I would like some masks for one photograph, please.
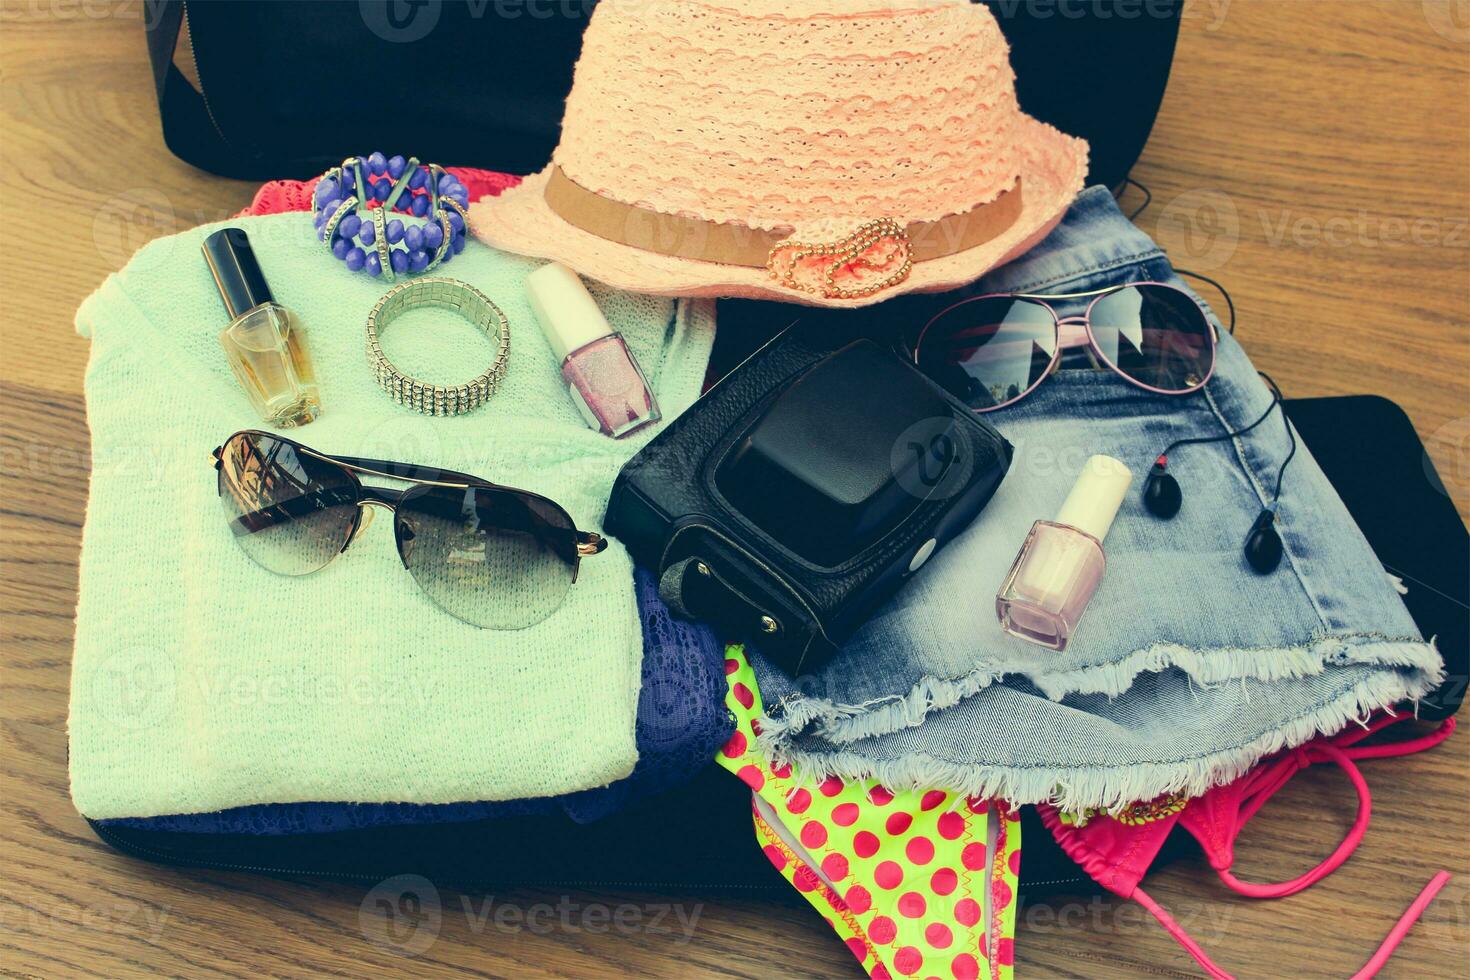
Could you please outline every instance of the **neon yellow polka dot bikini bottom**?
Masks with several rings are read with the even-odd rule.
[[[755,834],[771,864],[818,910],[874,980],[902,976],[1008,980],[1012,975],[1016,888],[1020,864],[1020,823],[1002,804],[957,796],[940,790],[896,792],[830,777],[817,783],[786,765],[774,766],[757,750],[758,720],[764,711],[755,677],[740,645],[726,648],[727,702],[738,726],[716,760],[752,788]]]

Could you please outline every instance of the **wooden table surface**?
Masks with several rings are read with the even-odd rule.
[[[168,154],[160,135],[138,7],[113,0],[6,0],[0,11],[0,212],[13,232],[0,252],[0,454],[4,483],[0,507],[3,818],[0,822],[0,971],[14,975],[397,974],[741,976],[861,976],[851,957],[815,914],[729,899],[683,909],[698,916],[691,934],[647,929],[633,936],[558,928],[514,931],[463,913],[462,896],[446,894],[440,934],[418,957],[372,941],[358,919],[366,887],[160,868],[120,856],[97,841],[68,801],[65,731],[79,540],[86,500],[89,443],[81,389],[88,348],[71,326],[77,303],[145,240],[234,213],[249,201],[251,186],[198,172]],[[1378,392],[1406,407],[1463,514],[1470,513],[1470,12],[1463,0],[1201,0],[1189,6],[1166,101],[1135,176],[1153,189],[1154,205],[1138,220],[1180,262],[1227,282],[1240,308],[1239,338],[1292,397]],[[1344,976],[1356,970],[1429,876],[1443,866],[1457,875],[1405,942],[1385,975],[1465,974],[1470,943],[1470,737],[1460,736],[1431,754],[1364,765],[1375,794],[1373,828],[1346,867],[1308,892],[1279,902],[1249,902],[1224,891],[1201,864],[1187,862],[1155,875],[1149,888],[1222,964],[1247,976]],[[1035,976],[1198,975],[1196,965],[1134,904],[1082,902],[1029,906],[1018,933],[1018,968]],[[1347,781],[1324,769],[1296,778],[1245,835],[1237,869],[1247,880],[1288,878],[1315,863],[1339,841],[1354,811]],[[651,907],[657,895],[581,894],[570,901]],[[559,902],[562,895],[498,894],[497,903]]]

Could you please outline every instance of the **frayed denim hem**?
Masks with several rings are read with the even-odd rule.
[[[994,762],[961,763],[916,752],[890,761],[865,757],[853,742],[920,725],[931,712],[950,707],[999,680],[1003,673],[981,670],[953,679],[925,677],[906,695],[853,706],[801,695],[784,700],[779,713],[761,718],[760,748],[778,763],[789,762],[813,779],[832,774],[844,779],[876,781],[892,789],[947,789],[962,795],[1002,799],[1013,804],[1048,802],[1068,811],[1095,807],[1110,811],[1169,792],[1192,797],[1239,777],[1262,757],[1336,731],[1402,701],[1417,701],[1440,684],[1445,670],[1433,642],[1368,634],[1318,636],[1299,648],[1217,649],[1204,653],[1175,644],[1156,644],[1115,663],[1057,673],[1024,675],[1054,701],[1071,694],[1103,694],[1113,698],[1130,688],[1140,673],[1176,668],[1204,687],[1252,680],[1275,681],[1320,675],[1330,668],[1364,664],[1385,669],[1345,688],[1306,714],[1280,721],[1271,729],[1201,755],[1112,765],[1011,766]],[[816,751],[801,742],[825,741],[831,748]]]

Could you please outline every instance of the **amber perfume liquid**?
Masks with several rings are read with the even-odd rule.
[[[320,395],[309,355],[295,314],[276,303],[268,302],[250,309],[232,321],[220,335],[220,341],[235,376],[253,407],[268,424],[281,428],[305,425],[317,418],[321,411]]]

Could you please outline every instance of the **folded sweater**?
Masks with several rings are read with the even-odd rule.
[[[261,426],[236,384],[216,338],[227,318],[199,249],[213,225],[153,241],[82,304],[76,323],[94,344],[85,382],[94,467],[82,550],[70,722],[72,793],[80,812],[94,818],[194,813],[259,803],[312,801],[447,803],[558,795],[608,784],[633,770],[641,643],[630,561],[618,543],[589,561],[559,612],[526,631],[486,631],[462,623],[430,604],[401,566],[387,524],[371,529],[327,569],[298,579],[272,575],[238,552],[219,509],[210,450],[236,429]],[[583,529],[597,530],[618,468],[660,427],[617,441],[587,429],[570,400],[524,295],[524,277],[539,264],[471,242],[441,273],[468,281],[501,306],[512,326],[508,372],[498,393],[481,410],[455,418],[429,418],[391,402],[374,382],[363,352],[364,318],[390,284],[346,269],[313,238],[309,213],[235,219],[248,233],[276,299],[299,314],[322,389],[323,417],[290,435],[321,451],[437,465],[545,494],[561,503]],[[713,306],[618,294],[592,286],[600,305],[640,359],[668,419],[696,398],[713,338]],[[383,334],[385,352],[407,372],[441,384],[469,378],[488,365],[493,351],[485,337],[450,315],[415,310]]]

